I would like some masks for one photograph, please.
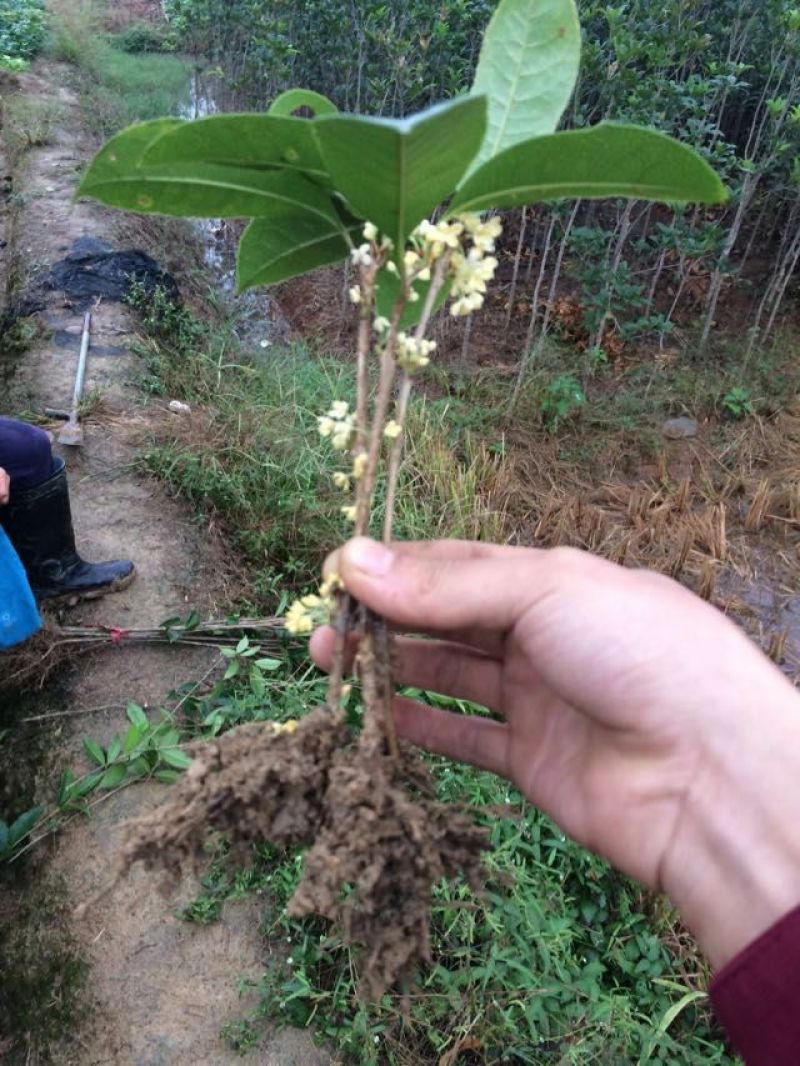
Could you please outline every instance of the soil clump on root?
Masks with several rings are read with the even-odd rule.
[[[287,907],[292,916],[320,915],[339,924],[347,943],[361,950],[361,995],[375,1002],[389,987],[409,988],[420,965],[429,960],[429,911],[432,886],[442,878],[461,875],[476,892],[483,884],[482,852],[488,848],[488,835],[475,824],[468,810],[436,801],[428,769],[412,746],[402,745],[396,757],[377,752],[369,727],[352,740],[342,711],[314,710],[292,727],[252,722],[201,748],[167,804],[131,824],[122,854],[120,877],[137,861],[166,872],[165,887],[173,886],[186,868],[198,869],[204,861],[209,830],[221,831],[240,855],[257,843],[309,847],[302,879]]]

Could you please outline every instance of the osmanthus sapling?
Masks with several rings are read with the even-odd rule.
[[[111,139],[93,161],[78,191],[125,210],[181,216],[249,218],[237,252],[239,289],[273,284],[350,257],[357,273],[351,296],[358,318],[356,407],[337,397],[319,419],[320,433],[348,459],[334,481],[353,496],[341,509],[357,534],[371,531],[377,483],[384,477],[386,499],[383,538],[389,541],[408,405],[414,376],[427,365],[436,345],[425,337],[433,313],[447,302],[452,315],[470,315],[479,309],[498,262],[492,253],[502,225],[495,211],[549,200],[622,197],[678,203],[717,203],[726,197],[720,180],[697,153],[668,136],[634,125],[603,123],[588,129],[556,131],[575,87],[580,57],[580,29],[574,0],[501,0],[485,34],[472,91],[401,120],[340,113],[327,98],[300,88],[279,96],[266,114],[232,114],[187,121],[163,119],[136,125]],[[396,752],[390,709],[392,691],[386,626],[350,600],[335,578],[291,607],[285,623],[294,633],[306,633],[323,617],[335,614],[337,653],[330,683],[329,707],[338,709],[342,694],[343,652],[348,631],[358,629],[366,723],[385,751]],[[314,117],[294,117],[301,107]]]

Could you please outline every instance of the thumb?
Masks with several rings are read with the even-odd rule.
[[[358,536],[329,557],[325,569],[327,574],[338,573],[347,589],[355,598],[399,627],[429,631],[450,631],[464,628],[509,629],[536,597],[537,580],[545,577],[544,552],[533,551],[520,553],[508,548],[484,546],[482,551],[466,554],[460,542],[441,542],[428,545],[394,543],[389,546]]]

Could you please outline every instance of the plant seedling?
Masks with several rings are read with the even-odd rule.
[[[502,0],[488,25],[472,92],[401,120],[342,114],[318,94],[296,89],[278,98],[267,114],[216,116],[186,123],[166,118],[132,127],[110,140],[90,166],[78,193],[133,212],[250,219],[237,251],[240,289],[279,282],[348,258],[356,273],[350,296],[358,318],[355,404],[337,396],[319,418],[319,433],[344,460],[334,480],[343,493],[342,518],[357,535],[376,531],[376,491],[382,478],[386,492],[381,537],[390,542],[412,383],[434,355],[435,343],[425,337],[435,312],[445,304],[456,317],[479,311],[496,268],[495,245],[503,226],[497,211],[548,199],[626,197],[677,203],[722,201],[726,195],[716,174],[693,150],[664,135],[635,125],[603,123],[593,128],[556,132],[578,76],[580,30],[574,0]],[[324,620],[333,622],[337,640],[325,708],[271,730],[258,723],[221,737],[184,777],[169,808],[140,821],[125,848],[125,861],[164,865],[177,876],[182,859],[198,857],[208,825],[230,832],[237,845],[264,839],[279,845],[310,845],[304,876],[289,906],[293,914],[317,913],[339,920],[348,941],[363,945],[362,979],[365,992],[376,999],[387,986],[409,981],[428,952],[427,912],[432,884],[459,871],[473,885],[479,884],[485,838],[466,813],[437,802],[422,761],[396,740],[392,716],[391,640],[385,621],[354,601],[335,574],[314,594],[301,597],[286,613],[287,630],[302,635]],[[357,669],[364,709],[362,730],[353,739],[344,720],[345,652],[351,633],[358,637]],[[583,399],[576,382],[559,377],[549,391],[545,419],[565,418]],[[301,106],[315,117],[293,117]]]

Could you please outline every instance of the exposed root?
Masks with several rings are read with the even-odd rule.
[[[396,758],[376,752],[375,734],[361,732],[358,743],[350,746],[342,712],[313,711],[290,733],[262,723],[246,725],[204,747],[164,807],[130,824],[119,873],[123,874],[137,861],[166,872],[166,885],[174,884],[186,867],[196,869],[205,861],[208,829],[222,830],[237,851],[244,852],[255,843],[269,842],[281,846],[311,845],[301,881],[288,907],[294,916],[316,914],[338,922],[348,943],[361,950],[361,991],[375,1000],[389,987],[411,983],[419,965],[429,959],[428,921],[431,890],[436,881],[460,873],[477,891],[482,883],[481,856],[489,841],[467,812],[435,801],[427,770],[415,751],[403,745]]]

